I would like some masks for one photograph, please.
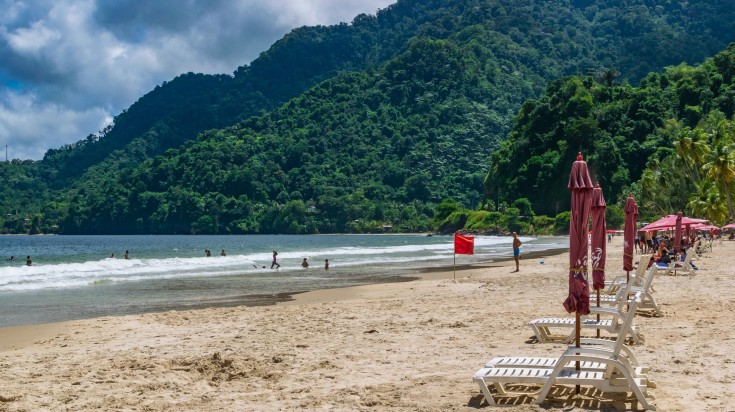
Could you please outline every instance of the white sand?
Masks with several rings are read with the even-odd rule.
[[[0,329],[0,411],[165,411],[378,410],[428,411],[492,409],[485,404],[470,376],[490,358],[503,355],[559,356],[565,345],[533,343],[527,321],[538,316],[567,316],[561,304],[566,297],[568,254],[523,260],[520,273],[512,273],[511,261],[458,272],[456,283],[451,272],[429,274],[426,280],[311,292],[297,296],[296,301],[269,307],[220,308],[74,321],[56,324]],[[636,321],[647,340],[633,351],[651,370],[649,375],[659,386],[651,392],[660,411],[735,411],[735,280],[732,263],[735,242],[727,242],[695,261],[703,268],[695,276],[659,277],[655,280],[656,298],[665,313],[663,318],[637,316]],[[526,398],[507,398],[505,411],[580,410],[627,410],[638,407],[631,396],[583,390],[583,396],[573,396],[571,391],[561,387],[541,408]],[[621,237],[616,237],[610,247],[607,262],[608,278],[622,273]]]

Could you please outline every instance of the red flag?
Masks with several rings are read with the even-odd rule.
[[[464,236],[455,234],[454,239],[454,254],[463,254],[474,255],[474,237],[470,236]]]

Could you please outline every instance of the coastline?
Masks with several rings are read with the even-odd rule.
[[[493,356],[558,356],[566,346],[558,344],[534,344],[526,321],[539,316],[567,316],[561,304],[566,295],[568,253],[522,258],[520,273],[512,273],[512,261],[496,261],[458,270],[456,280],[452,270],[423,272],[421,280],[314,291],[294,295],[294,300],[272,306],[215,308],[111,317],[0,329],[0,379],[6,384],[0,390],[1,410],[211,410],[472,410],[486,407],[470,375]],[[636,321],[647,339],[644,345],[632,348],[642,363],[651,367],[650,375],[658,383],[655,404],[663,411],[726,410],[735,400],[729,385],[735,373],[735,359],[728,349],[735,341],[735,332],[729,326],[735,306],[735,275],[728,264],[735,242],[726,242],[696,261],[702,269],[694,276],[662,276],[656,279],[656,297],[664,312],[664,318],[637,316]],[[628,396],[591,392],[579,398],[559,393],[539,408],[527,397],[507,398],[509,410],[629,410],[637,407]],[[616,238],[608,248],[608,277],[619,275],[622,256],[621,238]]]
[[[374,283],[363,285],[342,287],[326,288],[309,291],[293,291],[285,292],[274,295],[247,295],[247,302],[214,304],[201,307],[190,308],[180,307],[172,311],[202,310],[220,308],[272,306],[287,304],[292,305],[298,305],[307,302],[335,302],[349,297],[356,296],[361,288],[379,285],[384,287],[397,283],[412,282],[428,280],[453,279],[455,270],[464,277],[474,277],[481,276],[483,269],[500,265],[513,260],[511,256],[477,263],[457,265],[456,268],[452,266],[426,267],[414,274],[394,277],[395,281]],[[78,321],[93,320],[98,318],[85,318],[58,322],[0,327],[0,352],[26,347],[37,341],[45,339],[55,334],[62,333],[68,329],[70,324]],[[566,249],[550,249],[546,251],[529,252],[523,255],[522,259],[527,260],[563,254]],[[116,316],[111,318],[127,316],[138,316],[157,313],[165,313],[172,310],[165,311],[155,311]]]

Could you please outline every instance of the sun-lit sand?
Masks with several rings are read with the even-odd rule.
[[[521,273],[511,273],[512,262],[481,265],[457,272],[456,282],[451,271],[427,274],[425,280],[320,291],[297,295],[295,301],[276,306],[223,308],[83,320],[56,324],[0,329],[0,411],[184,411],[359,410],[435,411],[493,409],[485,404],[471,376],[488,359],[502,355],[559,356],[565,345],[535,343],[527,321],[538,316],[566,316],[562,303],[566,296],[568,258],[567,254],[521,260]],[[646,341],[633,349],[640,360],[651,368],[649,376],[659,385],[653,392],[659,411],[735,411],[735,314],[735,270],[731,262],[735,249],[735,242],[727,242],[695,260],[702,269],[694,276],[661,276],[654,281],[655,295],[664,312],[664,317],[636,317]],[[583,397],[561,389],[540,408],[528,398],[510,398],[500,410],[527,411],[558,410],[631,410],[639,407],[630,396],[583,391]],[[610,245],[607,262],[607,277],[622,274],[622,238],[616,237]]]

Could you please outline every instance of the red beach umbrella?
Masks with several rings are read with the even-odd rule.
[[[675,228],[677,221],[678,215],[672,215],[674,214],[665,216],[654,222],[648,224],[640,229],[643,231],[664,230]],[[681,225],[691,225],[699,223],[704,223],[709,222],[705,219],[699,219],[682,216],[681,221]]]
[[[682,224],[683,214],[680,210],[677,214],[677,218],[675,224],[675,245],[676,252],[677,254],[681,247],[682,229]]]
[[[588,222],[593,189],[586,162],[584,162],[580,152],[573,164],[568,185],[568,190],[572,191],[570,225],[570,251],[569,294],[564,303],[564,307],[569,313],[576,312],[578,326],[580,314],[586,315],[590,313],[589,304],[589,287],[587,279],[588,251]]]
[[[598,296],[598,307],[599,305],[599,291],[605,287],[606,238],[605,240],[606,226],[606,221],[605,214],[606,204],[601,187],[598,182],[592,192],[591,208],[592,224],[592,250],[591,254],[592,262],[592,267],[593,289],[597,290]]]
[[[624,207],[625,216],[624,235],[623,267],[622,269],[628,273],[633,269],[633,258],[636,227],[636,221],[638,213],[637,205],[631,193],[629,194]]]
[[[586,315],[590,313],[589,301],[590,295],[587,277],[588,255],[588,222],[593,189],[586,162],[584,162],[580,152],[575,162],[573,163],[569,179],[568,188],[572,194],[570,224],[570,248],[569,259],[570,263],[569,282],[569,294],[563,304],[568,313],[575,312],[575,346],[580,348],[580,330],[581,326],[580,315]],[[576,369],[580,370],[580,363],[576,362]],[[579,385],[577,385],[575,393],[579,393]]]

